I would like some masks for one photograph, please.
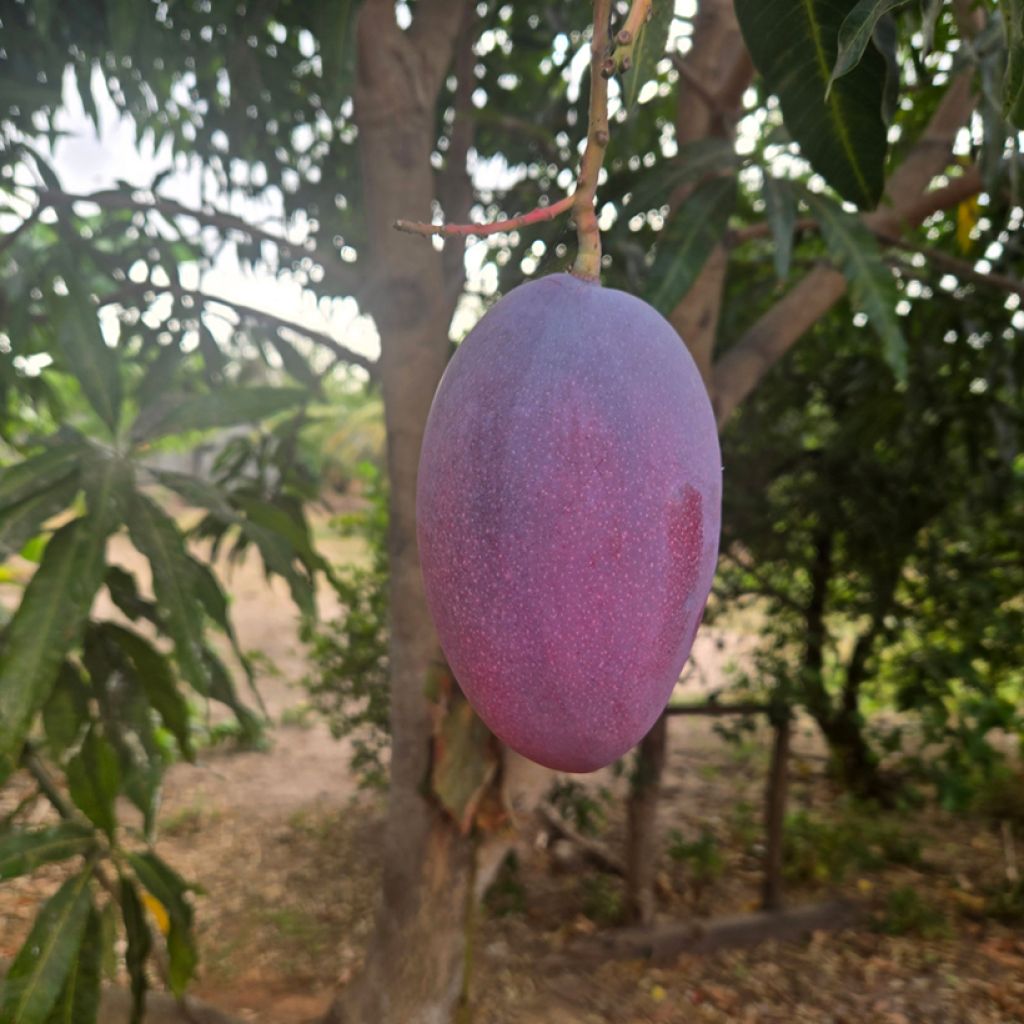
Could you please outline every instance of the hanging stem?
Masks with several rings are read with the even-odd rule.
[[[588,280],[599,281],[601,261],[601,243],[595,204],[598,181],[609,140],[607,104],[608,96],[608,81],[617,70],[626,70],[629,66],[613,58],[609,35],[612,0],[594,0],[590,71],[591,75],[587,140],[574,193],[556,202],[521,215],[486,224],[437,224],[400,220],[394,225],[397,230],[425,236],[438,235],[443,237],[486,236],[552,220],[571,209],[577,226],[578,254],[572,271],[574,275]],[[631,48],[650,12],[652,0],[635,0],[616,39],[619,49]]]
[[[591,45],[589,121],[587,141],[581,164],[573,205],[573,213],[577,228],[578,252],[572,273],[577,277],[595,281],[599,280],[601,263],[601,243],[595,201],[599,177],[609,139],[607,104],[608,94],[608,80],[615,71],[615,64],[609,53],[609,25],[611,10],[611,0],[594,0],[593,36]]]

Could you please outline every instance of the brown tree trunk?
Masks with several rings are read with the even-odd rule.
[[[459,995],[464,955],[464,921],[472,874],[472,847],[429,793],[433,725],[432,710],[425,691],[438,643],[425,601],[415,533],[415,490],[420,447],[430,402],[447,360],[450,305],[445,302],[443,257],[426,241],[398,235],[391,227],[398,216],[428,216],[435,190],[430,155],[435,143],[436,98],[451,60],[464,5],[458,0],[421,0],[411,31],[398,29],[392,0],[366,0],[359,17],[356,104],[369,251],[370,288],[363,298],[381,336],[381,374],[385,404],[390,488],[390,643],[392,759],[389,810],[383,849],[381,901],[363,972],[339,997],[326,1019],[357,1024],[447,1024]]]
[[[633,923],[647,925],[653,923],[655,915],[655,878],[658,852],[659,834],[657,827],[657,813],[667,748],[667,731],[668,717],[663,713],[639,746],[628,806],[628,829],[626,886],[627,919]]]

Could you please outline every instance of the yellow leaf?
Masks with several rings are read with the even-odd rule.
[[[653,1000],[659,1003],[665,1000],[667,993],[666,989],[660,985],[654,985],[652,988],[650,993]]]
[[[871,892],[874,887],[873,883],[867,879],[862,878],[857,881],[857,886],[860,893],[865,895]]]
[[[143,890],[142,897],[142,901],[153,917],[159,931],[165,936],[168,934],[170,924],[168,914],[163,904],[148,892]]]
[[[961,251],[965,253],[969,252],[972,246],[972,233],[979,219],[979,204],[976,196],[972,196],[959,204],[957,210],[957,240]]]

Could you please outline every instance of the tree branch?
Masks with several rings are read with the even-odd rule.
[[[88,202],[109,210],[125,209],[146,213],[156,213],[168,219],[186,217],[202,225],[216,228],[223,232],[235,232],[246,235],[253,240],[274,245],[282,256],[296,260],[311,258],[317,259],[335,284],[340,287],[341,293],[354,294],[358,289],[361,276],[338,265],[336,256],[329,257],[316,247],[310,249],[250,223],[243,218],[220,210],[205,210],[192,208],[173,200],[154,195],[154,199],[140,199],[136,193],[115,189],[103,190],[92,193],[77,194],[49,189],[35,189],[39,202],[39,211],[46,207],[69,207],[78,202]]]
[[[350,349],[327,334],[236,301],[194,290],[186,289],[176,285],[160,286],[147,284],[126,286],[113,293],[100,297],[99,306],[123,304],[126,298],[135,298],[147,292],[170,294],[179,300],[188,298],[199,308],[211,304],[221,305],[233,311],[240,319],[263,324],[274,330],[289,330],[302,336],[333,353],[339,361],[364,368],[373,379],[377,374],[377,362]]]
[[[713,373],[713,402],[719,424],[724,424],[740,402],[754,389],[762,377],[846,292],[847,284],[844,276],[831,268],[819,267],[810,272],[747,330],[743,336],[717,361]],[[921,137],[887,184],[883,206],[862,218],[868,229],[899,235],[939,209],[950,207],[981,188],[980,175],[975,180],[970,172],[931,193],[925,192],[932,179],[946,168],[955,135],[974,109],[970,72],[962,73],[951,85]]]

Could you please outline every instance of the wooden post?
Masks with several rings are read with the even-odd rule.
[[[765,815],[765,831],[766,835],[762,907],[766,911],[780,911],[783,903],[782,880],[784,826],[787,800],[789,751],[790,747],[791,725],[789,714],[774,723],[774,738],[771,762],[766,790]]]

